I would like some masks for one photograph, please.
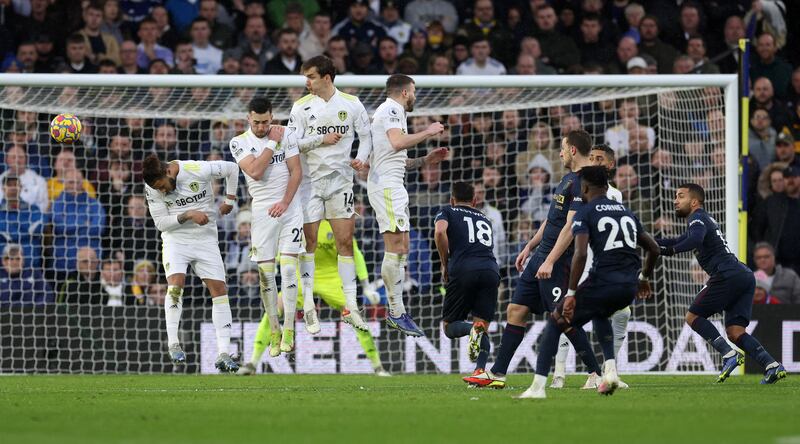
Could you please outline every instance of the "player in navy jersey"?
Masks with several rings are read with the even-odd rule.
[[[645,232],[636,216],[622,204],[607,197],[608,186],[607,169],[603,166],[589,166],[580,170],[582,194],[585,203],[575,214],[572,224],[572,230],[575,240],[575,252],[572,260],[568,291],[566,296],[552,312],[545,330],[537,363],[536,375],[530,388],[523,393],[519,398],[546,398],[545,386],[552,361],[556,354],[558,337],[561,331],[569,337],[571,331],[580,330],[587,322],[592,321],[605,358],[602,381],[598,384],[598,393],[611,394],[619,385],[615,362],[613,332],[609,316],[619,310],[630,305],[637,295],[643,299],[650,297],[650,288],[648,279],[652,274],[659,251],[659,247],[653,238]],[[589,245],[593,253],[593,259],[587,280],[578,286],[586,263]],[[641,263],[637,245],[645,249],[648,253],[644,271],[640,273]]]
[[[729,249],[719,225],[704,209],[704,189],[696,184],[690,183],[679,186],[674,203],[676,216],[688,219],[687,231],[680,237],[673,239],[658,239],[662,255],[668,256],[692,250],[701,267],[711,277],[696,296],[686,315],[686,323],[722,355],[724,363],[717,382],[724,382],[736,367],[744,363],[744,355],[732,349],[714,326],[706,318],[715,314],[723,312],[727,338],[752,357],[766,370],[761,384],[771,384],[786,377],[786,369],[771,356],[757,340],[745,331],[751,317],[755,285],[753,273],[747,266],[741,263]]]
[[[488,326],[494,316],[497,301],[500,278],[498,265],[493,254],[493,236],[491,223],[485,215],[475,208],[476,202],[473,185],[463,182],[455,182],[452,187],[452,194],[449,207],[443,208],[437,215],[435,221],[435,242],[441,261],[443,279],[446,285],[446,293],[443,306],[443,320],[445,333],[450,339],[469,335],[468,355],[470,360],[476,363],[475,374],[483,372],[489,355],[490,343],[487,334]],[[465,321],[471,312],[472,323]]]
[[[504,388],[506,384],[505,376],[510,362],[523,339],[528,316],[531,312],[539,314],[553,311],[556,302],[566,291],[572,254],[572,235],[570,227],[575,213],[581,206],[580,182],[577,172],[590,164],[588,157],[592,146],[591,136],[583,130],[574,130],[562,139],[560,155],[563,163],[571,172],[565,175],[555,190],[547,218],[516,259],[516,269],[522,273],[507,310],[507,324],[503,332],[500,349],[492,369],[465,378],[466,382],[483,387]],[[584,330],[576,330],[568,337],[590,372],[601,373]],[[526,267],[525,262],[536,249]]]

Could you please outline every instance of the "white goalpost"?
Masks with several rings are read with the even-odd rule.
[[[143,206],[139,165],[145,154],[155,152],[165,159],[231,159],[227,141],[246,129],[246,104],[260,94],[272,100],[276,122],[286,120],[293,101],[306,94],[303,76],[245,76],[1,74],[0,79],[0,130],[3,146],[1,169],[18,171],[8,163],[24,152],[27,169],[47,181],[47,200],[32,204],[29,188],[19,194],[27,210],[0,209],[0,250],[18,243],[25,254],[22,271],[4,267],[0,287],[0,373],[155,373],[166,372],[213,373],[217,353],[207,291],[194,279],[187,285],[181,334],[189,363],[179,368],[168,362],[163,316],[164,279],[160,261],[160,240]],[[385,368],[393,372],[471,372],[465,339],[451,342],[439,327],[443,294],[432,239],[433,215],[447,200],[450,182],[463,179],[480,183],[486,212],[491,213],[502,283],[497,313],[490,329],[494,348],[499,347],[499,335],[517,275],[512,260],[544,217],[552,188],[564,173],[557,154],[561,134],[578,127],[588,130],[596,144],[607,143],[617,152],[616,186],[623,190],[625,202],[656,237],[682,234],[686,222],[673,217],[672,201],[676,186],[691,180],[707,189],[706,209],[720,223],[732,252],[739,252],[739,121],[738,82],[736,75],[566,76],[416,76],[417,102],[409,120],[409,133],[436,119],[448,129],[437,141],[409,150],[409,157],[419,157],[435,146],[449,146],[452,155],[440,166],[407,173],[412,229],[405,304],[427,336],[408,338],[384,326],[384,304],[371,305],[360,297]],[[706,278],[690,254],[659,260],[652,300],[634,305],[627,339],[617,363],[621,372],[716,372],[720,357],[683,323],[684,313]],[[240,178],[239,204],[232,215],[219,219],[220,244],[227,267],[234,317],[231,354],[248,360],[261,313],[257,276],[245,255],[249,230],[242,221],[250,199]],[[285,373],[364,373],[372,371],[354,332],[321,302],[322,333],[314,337],[297,328],[297,352],[271,359],[266,353],[259,371]],[[383,245],[368,203],[364,178],[356,177],[357,222],[356,239],[365,259],[367,279],[378,286]],[[337,76],[335,86],[360,98],[370,114],[384,99],[385,76]],[[85,126],[81,140],[74,145],[58,145],[46,131],[52,117],[60,113],[76,114]],[[535,363],[536,344],[544,323],[535,318],[508,371],[528,372]],[[89,218],[62,193],[84,193],[103,207],[103,220]],[[83,190],[63,190],[63,172],[73,165],[83,172]],[[73,252],[82,248],[94,250],[97,273],[80,264]],[[18,293],[32,291],[31,282],[42,282],[35,299]],[[568,362],[569,371],[581,371],[572,354]]]

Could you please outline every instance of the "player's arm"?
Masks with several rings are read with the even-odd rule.
[[[220,213],[225,215],[231,212],[236,201],[236,197],[238,189],[239,166],[235,163],[227,161],[210,161],[209,164],[211,168],[211,177],[215,179],[225,178],[225,190],[226,198],[220,207]]]
[[[277,218],[284,214],[293,200],[299,186],[302,180],[303,174],[301,165],[299,155],[294,155],[294,156],[286,158],[286,165],[289,172],[289,180],[283,197],[281,201],[276,203],[269,209],[268,214],[273,217]]]
[[[571,321],[574,313],[575,302],[575,294],[582,274],[585,267],[588,254],[589,233],[585,231],[580,232],[576,232],[574,236],[575,244],[575,249],[572,261],[568,289],[564,302],[562,312],[567,321]],[[573,237],[571,228],[570,237]]]
[[[434,165],[439,163],[446,158],[449,152],[448,148],[444,147],[440,147],[433,150],[425,156],[412,159],[406,159],[406,164],[405,169],[409,171],[418,169],[427,164]]]
[[[702,246],[702,243],[706,233],[706,227],[702,220],[698,219],[695,219],[690,222],[686,233],[677,242],[672,245],[665,245],[659,242],[660,248],[660,254],[664,256],[671,256],[675,254],[693,250]]]
[[[556,242],[553,248],[544,261],[537,272],[536,277],[539,279],[547,279],[551,277],[554,263],[558,260],[569,247],[573,241],[572,224],[576,210],[570,210],[568,212],[564,226],[560,232]],[[582,272],[583,268],[578,271]]]
[[[153,195],[154,193],[148,190],[147,199],[149,210],[157,229],[162,232],[166,232],[175,230],[188,221],[192,221],[199,225],[205,225],[208,221],[208,217],[205,213],[200,211],[190,210],[184,212],[176,215],[170,215],[167,207],[163,200],[158,197]]]
[[[250,154],[238,160],[239,166],[244,173],[255,180],[261,180],[265,171],[269,166],[278,142],[270,138],[264,150],[257,157]],[[273,132],[270,129],[270,134]]]
[[[447,219],[437,219],[435,223],[434,241],[440,258],[443,282],[447,283],[449,277],[447,272],[449,259],[449,240],[447,234],[447,230],[449,223]]]
[[[524,271],[524,265],[534,248],[538,246],[542,239],[544,231],[547,221],[545,220],[540,226],[534,235],[519,254],[516,259],[515,264],[517,271],[521,273]]]
[[[373,149],[370,119],[362,103],[360,101],[357,103],[358,113],[354,120],[355,131],[358,135],[359,143],[356,159],[362,163],[366,163]]]
[[[655,267],[657,258],[660,253],[660,247],[650,234],[642,230],[639,233],[637,241],[638,245],[646,252],[646,256],[644,266],[639,278],[639,282],[638,299],[648,299],[651,295],[649,280],[653,276],[653,272]]]
[[[387,126],[388,130],[386,132],[387,137],[392,147],[396,151],[400,151],[413,147],[426,140],[444,131],[444,126],[439,122],[435,122],[431,124],[423,131],[419,133],[409,134],[403,134],[402,129],[398,126],[393,125],[392,119],[397,119],[398,123],[401,118],[393,117],[388,117],[390,122]]]

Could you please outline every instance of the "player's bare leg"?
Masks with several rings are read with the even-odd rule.
[[[383,232],[385,250],[381,270],[381,275],[387,290],[387,297],[389,305],[389,313],[387,317],[387,325],[408,335],[417,337],[425,335],[414,321],[406,312],[403,300],[403,294],[406,266],[410,240],[409,233],[397,230],[393,232]]]
[[[232,322],[232,316],[227,291],[227,287],[224,281],[209,279],[203,279],[212,297],[212,322],[215,329],[218,348],[218,356],[215,366],[222,372],[235,372],[239,369],[239,365],[232,359],[229,353]]]
[[[358,330],[367,331],[368,327],[362,318],[356,298],[357,288],[357,280],[353,255],[353,236],[355,223],[353,217],[343,219],[333,219],[329,220],[336,243],[338,254],[338,270],[342,282],[342,286],[345,296],[345,306],[342,312],[342,317],[343,321],[351,325]]]
[[[167,277],[167,294],[165,298],[165,311],[166,327],[168,339],[168,348],[171,361],[177,364],[183,364],[186,360],[185,352],[182,350],[178,336],[179,326],[182,313],[182,302],[183,290],[185,283],[185,274],[176,273]]]
[[[299,259],[299,263],[303,296],[303,307],[305,328],[312,336],[320,332],[320,325],[313,294],[315,265],[315,253],[317,246],[317,239],[320,222],[315,222],[303,224],[303,229],[306,245],[305,252],[300,254]]]

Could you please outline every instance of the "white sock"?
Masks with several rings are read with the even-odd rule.
[[[345,297],[345,307],[350,310],[358,310],[358,305],[356,300],[357,286],[356,274],[354,260],[353,256],[345,256],[339,255],[337,259],[338,267],[338,271],[342,282],[342,286]]]
[[[304,311],[308,311],[315,310],[315,305],[313,293],[314,283],[315,259],[315,254],[313,253],[301,253],[299,256],[299,265],[300,269]]]
[[[381,276],[387,291],[387,297],[389,305],[390,316],[394,317],[398,317],[406,312],[402,296],[404,270],[401,265],[401,255],[385,251],[382,263],[381,272]]]
[[[631,314],[631,310],[629,306],[614,313],[611,317],[611,322],[614,339],[614,352],[615,359],[618,359],[621,347],[627,334],[627,327]]]
[[[294,330],[296,313],[298,289],[297,286],[297,271],[298,261],[297,257],[288,256],[282,255],[280,261],[282,294],[283,298],[284,310],[283,328]]]
[[[277,298],[277,286],[275,276],[275,266],[274,262],[264,262],[258,264],[260,278],[261,296],[264,307],[270,322],[270,327],[273,332],[280,330],[278,317]]]
[[[540,375],[535,373],[534,378],[531,387],[534,391],[541,391],[545,390],[545,388],[547,381],[547,376]]]
[[[232,324],[232,316],[228,296],[224,295],[212,298],[212,321],[215,328],[218,349],[218,353],[229,353],[230,349],[230,340]]]
[[[182,313],[182,304],[183,288],[176,286],[167,286],[167,294],[165,298],[165,309],[166,327],[168,339],[168,345],[179,344],[178,333],[180,320]]]
[[[554,377],[565,377],[566,367],[566,362],[570,346],[570,343],[566,335],[562,333],[559,340],[558,350],[556,356],[554,373]]]

